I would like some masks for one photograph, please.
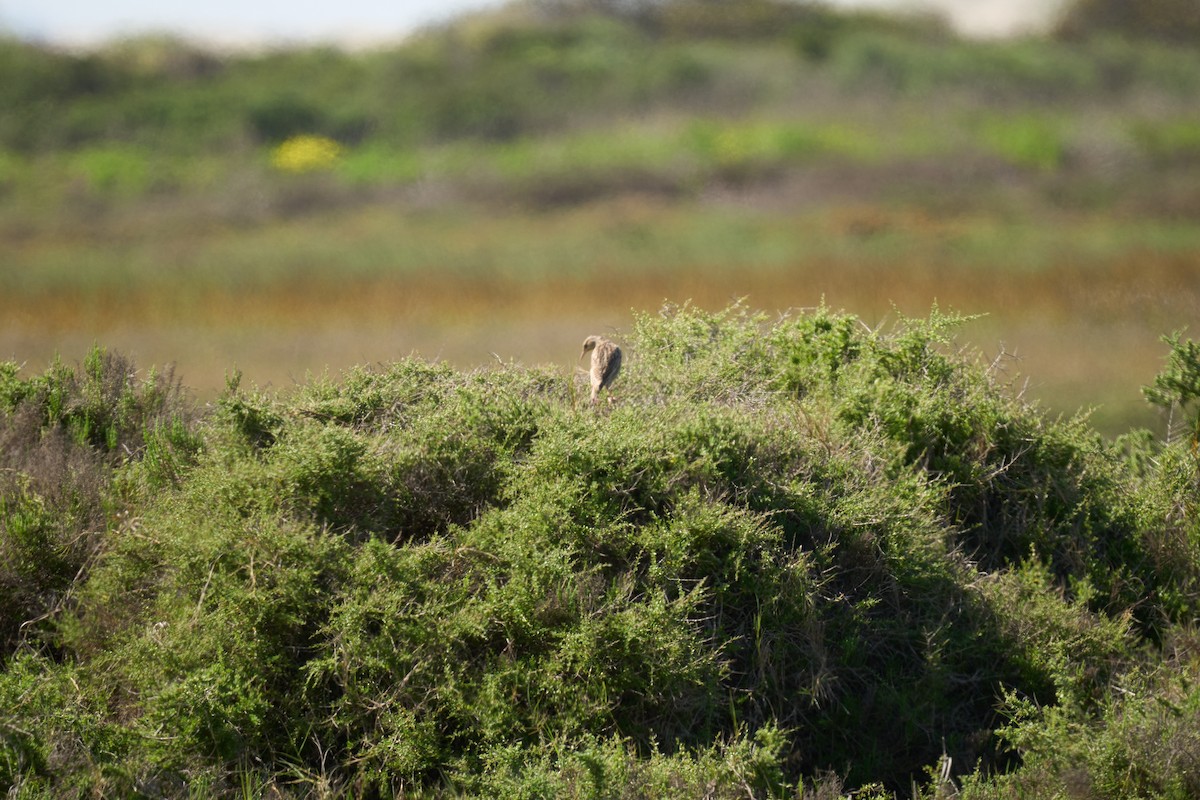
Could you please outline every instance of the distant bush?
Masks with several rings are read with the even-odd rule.
[[[306,135],[288,137],[271,151],[271,163],[277,169],[285,172],[300,173],[329,170],[336,165],[343,151],[338,143],[326,137]]]
[[[1135,125],[1132,132],[1133,137],[1141,148],[1153,162],[1162,165],[1200,164],[1200,123],[1189,120],[1177,120],[1172,122],[1155,124],[1143,123]]]
[[[145,193],[151,182],[151,175],[145,154],[129,148],[102,146],[76,152],[72,159],[71,170],[89,191],[104,195],[135,196]]]
[[[1134,37],[1145,37],[1187,44],[1200,43],[1200,12],[1192,0],[1075,0],[1065,8],[1055,32],[1063,38],[1076,38],[1103,33]]]
[[[61,146],[66,143],[60,132],[64,109],[70,108],[73,102],[93,96],[119,93],[127,88],[128,81],[119,71],[106,69],[104,64],[94,56],[74,56],[57,53],[45,48],[0,36],[0,72],[6,76],[0,87],[0,106],[6,110],[0,117],[0,141],[4,146],[25,152],[41,151]]]
[[[1094,63],[1086,53],[1042,41],[966,42],[954,39],[929,42],[910,36],[866,31],[848,34],[830,60],[830,66],[841,79],[853,85],[872,84],[907,93],[925,94],[956,89],[982,92],[991,100],[1021,101],[1037,103],[1062,98],[1090,95],[1098,89],[1098,77]]]
[[[991,150],[1013,165],[1043,172],[1054,172],[1063,166],[1067,151],[1066,138],[1061,129],[1061,124],[1047,118],[1024,116],[1010,116],[1005,118],[990,120],[981,127],[980,136],[984,144]]]
[[[966,42],[935,18],[836,10],[775,0],[733,5],[697,0],[539,3],[422,32],[394,47],[354,53],[320,46],[235,55],[207,53],[188,43],[154,37],[114,43],[89,54],[69,53],[8,40],[0,43],[1,88],[0,147],[19,168],[0,168],[0,179],[15,226],[48,224],[49,210],[86,219],[159,211],[166,196],[181,216],[209,215],[219,222],[297,215],[408,194],[417,185],[447,189],[444,195],[544,207],[633,193],[685,198],[710,185],[747,186],[780,180],[828,155],[861,168],[869,157],[901,162],[937,150],[962,163],[956,175],[974,175],[980,149],[1023,167],[1086,180],[1122,136],[1101,130],[1095,158],[1073,159],[1074,145],[1052,124],[1019,124],[970,148],[970,114],[914,124],[902,107],[917,96],[946,109],[999,103],[1033,120],[1051,103],[1069,125],[1075,113],[1099,104],[1122,116],[1125,102],[1149,96],[1186,104],[1200,92],[1200,65],[1194,52],[1176,44],[1103,35],[1072,42],[1038,39]],[[299,180],[262,170],[261,152],[303,135],[335,141],[344,155],[332,172]],[[1129,134],[1154,171],[1193,165],[1187,125],[1140,112]],[[880,136],[858,110],[884,103],[904,125],[898,136]],[[1158,203],[1167,210],[1187,206],[1186,191]],[[527,166],[514,170],[511,154],[523,154]],[[698,117],[700,135],[682,135]]]
[[[323,115],[314,105],[290,94],[270,99],[270,100],[249,110],[249,120],[252,131],[263,141],[280,144],[289,138],[322,130],[323,124]]]

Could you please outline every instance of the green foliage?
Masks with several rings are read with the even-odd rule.
[[[0,364],[0,565],[0,654],[9,655],[19,637],[44,633],[44,620],[71,592],[100,547],[115,501],[111,488],[113,467],[144,460],[144,474],[152,486],[180,476],[202,445],[191,429],[192,413],[178,385],[169,374],[152,372],[140,379],[130,361],[95,347],[75,370],[57,361],[45,374],[23,379],[15,363]]]
[[[844,784],[883,798],[932,776],[929,792],[946,786],[935,764],[978,770],[962,787],[983,798],[1063,780],[1061,752],[1079,757],[1099,795],[1171,796],[1192,787],[1151,744],[1163,741],[1182,760],[1192,757],[1191,690],[1162,665],[1161,646],[1186,667],[1178,642],[1200,606],[1194,458],[1179,444],[1158,447],[1152,462],[1104,443],[1080,421],[1050,422],[994,385],[991,373],[949,348],[959,317],[940,313],[877,330],[826,308],[772,322],[737,305],[713,314],[684,305],[641,317],[625,344],[630,359],[612,406],[586,407],[581,386],[553,372],[512,366],[469,374],[413,359],[310,381],[286,397],[242,390],[238,373],[206,419],[190,422],[158,379],[140,383],[97,349],[74,374],[60,365],[27,381],[10,364],[0,371],[0,403],[46,440],[99,466],[92,529],[105,531],[80,558],[62,538],[76,519],[43,478],[26,469],[2,493],[9,641],[0,684],[0,776],[31,796],[83,792],[180,796],[196,786],[215,794],[295,787],[295,793],[544,796],[793,796],[799,790],[839,794]],[[36,611],[41,639],[15,635]]]
[[[982,138],[996,153],[1014,165],[1052,173],[1062,166],[1066,152],[1064,138],[1057,125],[1050,120],[1030,118],[1012,118],[1002,121],[996,120],[984,128]]]
[[[1051,424],[998,391],[981,367],[946,354],[949,331],[963,320],[934,312],[928,321],[905,321],[894,334],[869,331],[852,318],[822,310],[783,328],[782,346],[788,367],[782,378],[788,392],[822,395],[838,422],[878,432],[899,448],[899,463],[920,468],[948,490],[946,511],[960,529],[960,543],[988,570],[1020,562],[1032,552],[1064,575],[1086,575],[1119,608],[1134,604],[1153,577],[1140,562],[1144,555],[1135,509],[1127,502],[1127,488],[1121,468],[1079,421]]]
[[[558,742],[538,752],[505,747],[487,755],[485,772],[470,777],[466,787],[472,796],[525,798],[540,797],[596,798],[621,797],[692,798],[699,796],[730,800],[750,794],[756,797],[788,797],[778,763],[787,740],[779,730],[762,728],[752,738],[744,733],[699,752],[666,754],[655,748],[647,758],[628,742],[615,738],[588,737],[569,748]]]
[[[1146,123],[1135,126],[1132,134],[1140,146],[1154,162],[1161,164],[1181,164],[1194,163],[1200,159],[1200,125],[1191,120],[1178,120],[1154,125]]]
[[[247,142],[272,145],[295,135],[318,135],[403,156],[412,148],[447,140],[510,141],[653,112],[692,113],[699,107],[717,114],[784,117],[779,99],[835,86],[853,95],[881,87],[904,94],[966,91],[988,100],[1092,98],[1110,89],[1193,93],[1200,85],[1194,54],[1180,48],[1132,48],[1112,39],[1070,44],[1042,41],[967,42],[957,39],[940,20],[828,9],[803,3],[757,2],[726,10],[720,4],[677,0],[651,4],[567,4],[568,8],[513,10],[508,17],[423,33],[402,46],[362,54],[326,48],[219,57],[178,41],[151,38],[115,43],[90,55],[60,52],[10,40],[0,41],[0,62],[7,80],[0,99],[8,112],[0,123],[0,147],[21,153],[62,153],[88,181],[145,191],[164,170],[147,166],[147,151],[192,157],[201,152],[245,159]],[[757,63],[747,57],[750,48],[767,49]]]
[[[252,131],[263,141],[273,143],[281,142],[295,135],[322,132],[325,128],[320,111],[311,104],[292,96],[287,95],[271,98],[262,104],[251,108],[248,115]]]
[[[1197,793],[1195,640],[1188,627],[1200,612],[1200,496],[1193,436],[1160,443],[1144,432],[1107,444],[1082,419],[1054,420],[1014,398],[995,375],[952,347],[958,317],[939,313],[877,329],[826,308],[774,321],[736,306],[711,314],[685,305],[636,319],[614,405],[588,409],[579,379],[515,366],[469,374],[413,359],[310,381],[287,395],[243,389],[238,372],[202,420],[168,373],[141,376],[122,357],[99,350],[26,379],[14,363],[0,363],[0,782],[19,796],[314,796],[721,797],[854,796],[945,795],[958,780],[964,796],[1188,797]],[[764,184],[817,168],[910,167],[912,158],[992,156],[1053,183],[1092,156],[1079,119],[1100,119],[1097,136],[1133,140],[1123,154],[1152,181],[1196,162],[1195,124],[1156,110],[1200,92],[1200,63],[1192,49],[1103,38],[1077,42],[958,40],[941,24],[786,3],[598,2],[532,5],[369,53],[316,49],[214,57],[177,41],[135,40],[86,55],[0,41],[0,209],[19,242],[47,207],[98,225],[125,203],[233,224],[426,187],[543,207],[620,193],[693,195],[703,188]],[[345,155],[320,181],[290,181],[265,169],[267,146],[305,134],[337,139]],[[1178,334],[1148,400],[1194,419],[1197,356]],[[239,288],[275,279],[283,260],[220,267]],[[690,266],[723,258],[706,230],[691,250],[673,238],[670,259]],[[15,271],[10,286],[52,291],[71,265]],[[721,230],[728,249],[759,231],[736,220]],[[617,219],[616,234],[637,240],[648,222]],[[112,277],[159,269],[145,258],[121,264]],[[783,262],[772,242],[744,258]],[[574,269],[542,254],[530,271]],[[945,111],[910,120],[913,100]],[[879,115],[897,124],[895,135],[879,136]]]
[[[73,157],[72,171],[91,190],[101,194],[136,195],[144,193],[149,185],[149,171],[143,154],[129,149],[103,146],[77,152]]]
[[[51,366],[44,375],[25,380],[18,378],[16,364],[6,364],[0,373],[0,410],[12,416],[31,415],[44,431],[63,431],[72,441],[110,455],[115,461],[123,455],[136,454],[144,446],[147,431],[184,413],[182,391],[171,372],[152,372],[139,381],[135,367],[127,359],[97,346],[92,349],[79,367],[73,370],[59,361]]]
[[[1065,8],[1055,32],[1066,39],[1106,34],[1117,34],[1129,37],[1143,37],[1192,44],[1200,37],[1200,23],[1194,5],[1187,0],[1074,0]]]
[[[1142,489],[1145,505],[1141,521],[1152,571],[1156,575],[1160,576],[1155,593],[1166,617],[1175,620],[1187,620],[1200,606],[1200,527],[1197,523],[1200,506],[1200,462],[1191,441],[1179,440],[1167,447],[1155,450],[1155,468],[1149,475]]]
[[[73,667],[54,663],[40,655],[26,652],[17,655],[5,663],[5,670],[0,673],[0,780],[17,797],[46,797],[94,792],[116,795],[129,795],[134,787],[122,761],[135,740],[118,722],[107,715],[100,696],[89,696],[82,692]]]
[[[1043,702],[1050,699],[1074,708],[1093,707],[1104,699],[1104,693],[1128,662],[1135,641],[1128,613],[1110,617],[1089,608],[1095,597],[1094,589],[1083,580],[1077,579],[1068,587],[1063,587],[1043,564],[1030,561],[1007,571],[994,573],[982,588],[996,612],[1002,635],[1010,647],[1016,648],[1031,685],[1038,680],[1050,680],[1027,697]]]
[[[863,33],[846,38],[830,58],[830,68],[844,81],[852,85],[878,85],[907,94],[927,97],[937,92],[986,86],[991,100],[1024,98],[1028,101],[1044,101],[1091,94],[1099,88],[1099,75],[1092,55],[1081,48],[1054,47],[1038,41],[1012,41],[988,43],[968,43],[951,39],[933,42],[909,35]]]
[[[1192,444],[1200,439],[1200,343],[1191,340],[1183,341],[1181,332],[1176,332],[1162,340],[1171,347],[1165,369],[1157,375],[1152,385],[1144,388],[1147,401],[1173,414],[1177,410],[1188,417],[1195,417],[1189,424]]]
[[[1188,798],[1200,791],[1194,767],[1200,754],[1200,739],[1196,734],[1200,703],[1196,689],[1196,656],[1194,632],[1181,630],[1171,644],[1170,655],[1161,663],[1130,671],[1116,683],[1113,694],[1098,715],[1084,714],[1073,704],[1039,708],[1025,699],[1011,695],[1005,700],[1010,721],[1001,731],[1006,741],[1020,751],[1025,764],[1021,770],[989,781],[978,774],[965,779],[961,796],[970,800],[1030,796],[1076,798]]]

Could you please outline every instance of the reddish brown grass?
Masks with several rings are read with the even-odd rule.
[[[633,198],[541,218],[481,219],[431,218],[424,227],[409,220],[397,240],[386,239],[387,217],[358,216],[329,227],[344,243],[344,251],[378,249],[383,260],[404,254],[403,243],[413,238],[422,256],[394,269],[385,262],[340,276],[335,245],[313,256],[297,222],[263,233],[163,236],[144,253],[122,238],[108,242],[129,257],[178,269],[178,276],[132,271],[128,282],[110,279],[0,293],[0,357],[12,357],[38,371],[57,353],[76,360],[95,342],[130,354],[140,365],[174,363],[184,381],[204,399],[214,395],[235,366],[260,385],[285,385],[306,375],[415,354],[470,367],[501,360],[569,365],[583,334],[628,329],[634,311],[655,310],[666,300],[718,308],[744,296],[749,306],[775,312],[825,304],[853,312],[875,325],[899,314],[924,317],[935,303],[944,310],[988,316],[965,327],[960,340],[989,359],[1002,350],[1021,358],[1012,369],[1029,382],[1029,394],[1064,412],[1101,405],[1097,420],[1110,429],[1153,422],[1138,391],[1159,369],[1165,350],[1158,337],[1200,318],[1200,249],[1107,245],[1088,251],[1089,242],[1105,235],[1103,223],[1084,219],[1061,244],[1050,229],[1032,248],[1026,241],[1013,251],[1034,253],[1026,266],[1005,248],[1008,231],[1001,222],[933,216],[925,212],[861,207],[790,220],[784,215],[747,223],[737,236],[774,237],[777,247],[728,247],[705,262],[694,223],[678,212]],[[221,263],[221,253],[271,253],[273,244],[289,249],[274,277],[205,279],[203,262]],[[53,250],[58,261],[99,244],[25,242],[26,252]],[[577,260],[559,271],[554,268],[563,253]],[[692,249],[671,250],[677,240]]]

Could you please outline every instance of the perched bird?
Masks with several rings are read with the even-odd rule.
[[[622,356],[620,348],[610,340],[600,336],[593,335],[586,338],[583,344],[583,350],[580,359],[590,351],[592,355],[589,373],[591,385],[591,403],[596,404],[600,390],[609,387],[619,374],[621,366]]]

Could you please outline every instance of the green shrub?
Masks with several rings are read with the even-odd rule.
[[[1066,152],[1064,137],[1057,124],[1049,120],[1037,118],[1010,118],[1003,121],[995,120],[984,126],[980,135],[985,146],[1013,165],[1052,173],[1062,166]]]
[[[1013,694],[1005,701],[1010,722],[1002,728],[1003,738],[1020,752],[1024,766],[1019,770],[987,781],[978,773],[964,781],[962,797],[972,800],[1021,797],[1108,798],[1188,798],[1200,791],[1195,768],[1200,761],[1200,739],[1197,735],[1200,707],[1196,686],[1196,655],[1194,634],[1181,631],[1163,662],[1126,673],[1099,715],[1083,714],[1074,704],[1040,707]]]
[[[163,372],[152,371],[140,380],[133,364],[122,356],[96,346],[74,371],[58,360],[45,374],[23,381],[17,377],[14,365],[8,365],[0,374],[0,409],[14,415],[29,410],[46,430],[62,430],[76,443],[96,449],[116,461],[126,456],[138,454],[145,443],[145,433],[161,423],[168,423],[176,418],[187,419],[187,401],[171,369]]]
[[[1194,6],[1185,0],[1142,0],[1138,3],[1131,0],[1072,0],[1061,14],[1054,33],[1067,39],[1091,36],[1104,33],[1133,37],[1143,37],[1192,44],[1200,35],[1200,21],[1197,17]]]
[[[1196,163],[1200,158],[1200,125],[1189,121],[1179,120],[1174,122],[1156,124],[1144,123],[1134,126],[1132,134],[1134,139],[1150,159],[1159,164],[1181,164]]]
[[[135,441],[130,420],[164,412],[92,358],[76,375],[60,367],[27,381],[11,365],[0,372],[0,403],[48,440],[116,474],[95,495],[122,512],[98,517],[105,536],[81,572],[62,542],[61,502],[28,470],[4,487],[5,555],[18,609],[6,622],[14,632],[47,587],[71,600],[42,607],[41,639],[11,635],[0,686],[0,766],[4,778],[31,795],[89,792],[178,796],[187,792],[444,796],[691,796],[794,796],[798,792],[945,796],[957,778],[966,797],[1086,790],[1098,796],[1187,796],[1194,747],[1189,624],[1197,609],[1196,467],[1188,442],[1106,444],[1080,420],[1051,421],[1005,392],[988,370],[951,348],[958,317],[939,313],[879,330],[825,308],[771,322],[737,305],[712,314],[684,305],[641,317],[623,343],[629,360],[611,406],[585,406],[581,378],[514,366],[467,374],[413,359],[310,381],[287,396],[242,391],[237,376],[201,425],[162,421]]]
[[[1172,414],[1177,411],[1183,416],[1182,427],[1188,428],[1193,444],[1200,438],[1200,343],[1191,340],[1183,341],[1181,332],[1177,332],[1163,339],[1171,348],[1165,369],[1157,375],[1152,385],[1144,388],[1147,401]]]
[[[153,482],[178,477],[201,445],[190,429],[194,415],[178,383],[166,371],[139,378],[132,364],[123,357],[95,348],[76,370],[57,362],[42,375],[22,380],[14,363],[0,364],[0,565],[0,653],[10,654],[19,635],[44,632],[48,615],[57,609],[102,546],[104,534],[114,511],[113,467],[150,456],[144,470]]]
[[[276,144],[298,135],[324,132],[326,128],[320,110],[311,103],[292,95],[281,95],[270,99],[251,108],[248,113],[251,130],[261,141]]]
[[[789,797],[789,791],[778,766],[787,739],[777,729],[761,729],[751,736],[744,733],[701,751],[665,754],[655,749],[647,758],[628,742],[615,738],[588,737],[573,746],[560,742],[536,750],[511,747],[489,752],[484,760],[485,769],[478,774],[465,776],[464,787],[472,797],[543,797],[588,798],[625,797],[690,798],[701,796],[722,800],[740,797]]]
[[[92,148],[75,153],[72,159],[72,172],[92,191],[101,195],[136,196],[145,193],[150,184],[150,172],[145,154],[131,149],[107,146]]]
[[[991,101],[1020,99],[1025,104],[1087,94],[1096,88],[1098,77],[1093,60],[1077,50],[1034,40],[989,42],[931,41],[910,35],[866,31],[843,37],[830,59],[830,68],[839,79],[852,86],[879,86],[893,91],[920,96],[951,90],[981,91]]]
[[[311,748],[321,748],[320,739],[306,740],[302,721],[316,718],[304,685],[304,663],[346,570],[348,554],[343,540],[261,509],[250,519],[229,508],[216,513],[202,492],[197,497],[175,490],[171,501],[116,534],[97,572],[79,596],[79,613],[62,626],[64,641],[75,653],[90,654],[76,680],[90,691],[107,695],[109,704],[134,733],[136,743],[123,762],[139,781],[175,786],[189,775],[207,775],[218,784],[230,782],[248,758],[269,758],[297,764],[319,763]],[[221,479],[200,469],[193,480],[202,485]]]
[[[129,730],[107,714],[103,701],[82,692],[75,669],[26,651],[13,657],[0,672],[0,781],[17,797],[46,797],[98,793],[129,796],[134,790],[133,780],[125,768],[125,758],[136,740]]]

